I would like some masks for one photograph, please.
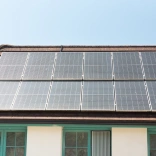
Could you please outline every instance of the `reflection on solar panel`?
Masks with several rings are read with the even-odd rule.
[[[78,53],[73,52],[69,53],[58,53],[57,56],[56,65],[54,75],[54,79],[60,79],[64,80],[66,79],[70,80],[75,79],[75,80],[80,79],[82,79],[82,65],[83,57],[83,53]]]
[[[139,53],[137,52],[115,52],[117,53],[113,53],[114,70],[115,75],[115,79],[118,80],[136,80],[134,79],[139,80],[137,79],[142,80],[143,78],[143,76],[141,66],[139,55]]]
[[[48,92],[50,84],[50,82],[42,81],[30,81],[26,82],[22,82],[22,84],[16,99],[15,103],[13,107],[14,110],[41,110],[45,109],[45,106]]]
[[[39,52],[35,53],[30,53],[29,59],[28,62],[24,76],[23,80],[50,80],[52,75],[52,73],[54,62],[55,53],[51,52],[52,53],[48,52]]]
[[[0,109],[2,110],[6,109],[10,109],[10,107],[12,103],[17,89],[19,84],[19,82],[13,82],[5,81],[1,81],[0,84]]]
[[[156,53],[154,52],[143,52],[141,53],[143,64],[144,70],[146,79],[156,79]]]
[[[69,81],[67,82],[59,81],[57,82],[53,82],[52,86],[52,90],[51,92],[49,101],[48,106],[48,110],[80,110],[80,98],[81,86],[81,82],[75,82]]]
[[[2,53],[2,56],[0,60],[0,80],[17,80],[21,79],[22,74],[25,63],[27,56],[28,53],[23,53],[25,52],[20,53],[16,52],[12,52],[8,53],[10,52],[4,53],[6,52]]]
[[[112,82],[103,81],[91,82],[86,82],[85,80],[84,85],[83,94],[82,109],[83,110],[114,110],[114,103],[113,90],[113,86]]]
[[[150,99],[152,107],[152,111],[153,109],[155,112],[156,108],[156,81],[147,81],[147,85]]]
[[[120,111],[150,111],[148,101],[145,89],[144,82],[142,81],[125,81],[120,82],[115,82],[116,94],[117,110]]]
[[[97,53],[85,53],[85,57],[84,72],[84,79],[101,80],[103,80],[112,79],[112,75],[111,58],[111,53],[101,53],[95,52]]]

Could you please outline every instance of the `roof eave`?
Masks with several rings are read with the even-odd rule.
[[[156,112],[137,112],[139,113],[133,112],[86,112],[66,111],[0,111],[0,123],[33,123],[38,124],[36,123],[45,124],[93,124],[97,124],[126,125],[156,125]]]

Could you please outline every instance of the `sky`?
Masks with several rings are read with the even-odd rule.
[[[156,45],[156,0],[0,0],[0,44],[25,45]]]

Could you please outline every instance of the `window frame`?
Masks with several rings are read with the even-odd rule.
[[[1,130],[0,129],[1,137],[0,144],[1,142],[0,147],[1,148],[0,155],[4,154],[2,153],[3,151],[3,141],[4,143],[3,136],[3,131]]]
[[[62,143],[62,156],[65,156],[65,133],[68,132],[88,132],[88,155],[86,156],[92,156],[92,132],[95,131],[109,131],[110,133],[110,156],[112,155],[112,133],[111,128],[105,128],[101,126],[102,127],[82,127],[76,126],[74,127],[64,127],[63,130],[63,135],[62,140],[63,138]]]
[[[25,141],[24,152],[24,156],[26,156],[27,141],[27,131],[26,127],[17,127],[19,128],[15,127],[0,127],[0,131],[2,135],[1,136],[1,153],[0,154],[2,154],[2,156],[5,156],[6,154],[6,146],[7,132],[24,132],[25,134]]]
[[[63,144],[62,148],[63,146],[62,153],[63,151],[62,155],[65,156],[65,133],[68,132],[87,132],[88,134],[88,142],[87,140],[88,144],[87,148],[88,150],[88,155],[86,156],[90,156],[91,152],[91,139],[90,141],[91,137],[91,131],[87,130],[64,130],[63,133]]]
[[[154,130],[149,130],[147,134],[147,138],[148,146],[148,156],[150,156],[150,149],[151,151],[150,144],[150,136],[151,134],[155,134],[156,136],[156,131]]]

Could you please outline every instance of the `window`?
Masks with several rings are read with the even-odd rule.
[[[150,133],[149,136],[149,146],[150,144],[149,151],[150,149],[149,153],[149,156],[156,156],[156,133],[154,134],[155,133]]]
[[[26,132],[24,130],[20,131],[14,130],[1,130],[0,133],[0,156],[25,156],[26,138]]]
[[[2,139],[1,135],[2,135],[0,131],[0,155],[2,155]]]
[[[82,156],[87,156],[88,154],[88,143],[89,145],[88,138],[88,134],[89,136],[88,132],[66,132],[65,135],[65,156],[77,156],[75,155]]]
[[[105,156],[110,156],[110,150],[111,152],[110,145],[110,131],[94,131],[90,130],[86,131],[76,131],[78,130],[73,131],[67,130],[69,131],[64,131],[64,135],[63,152],[63,156]]]

